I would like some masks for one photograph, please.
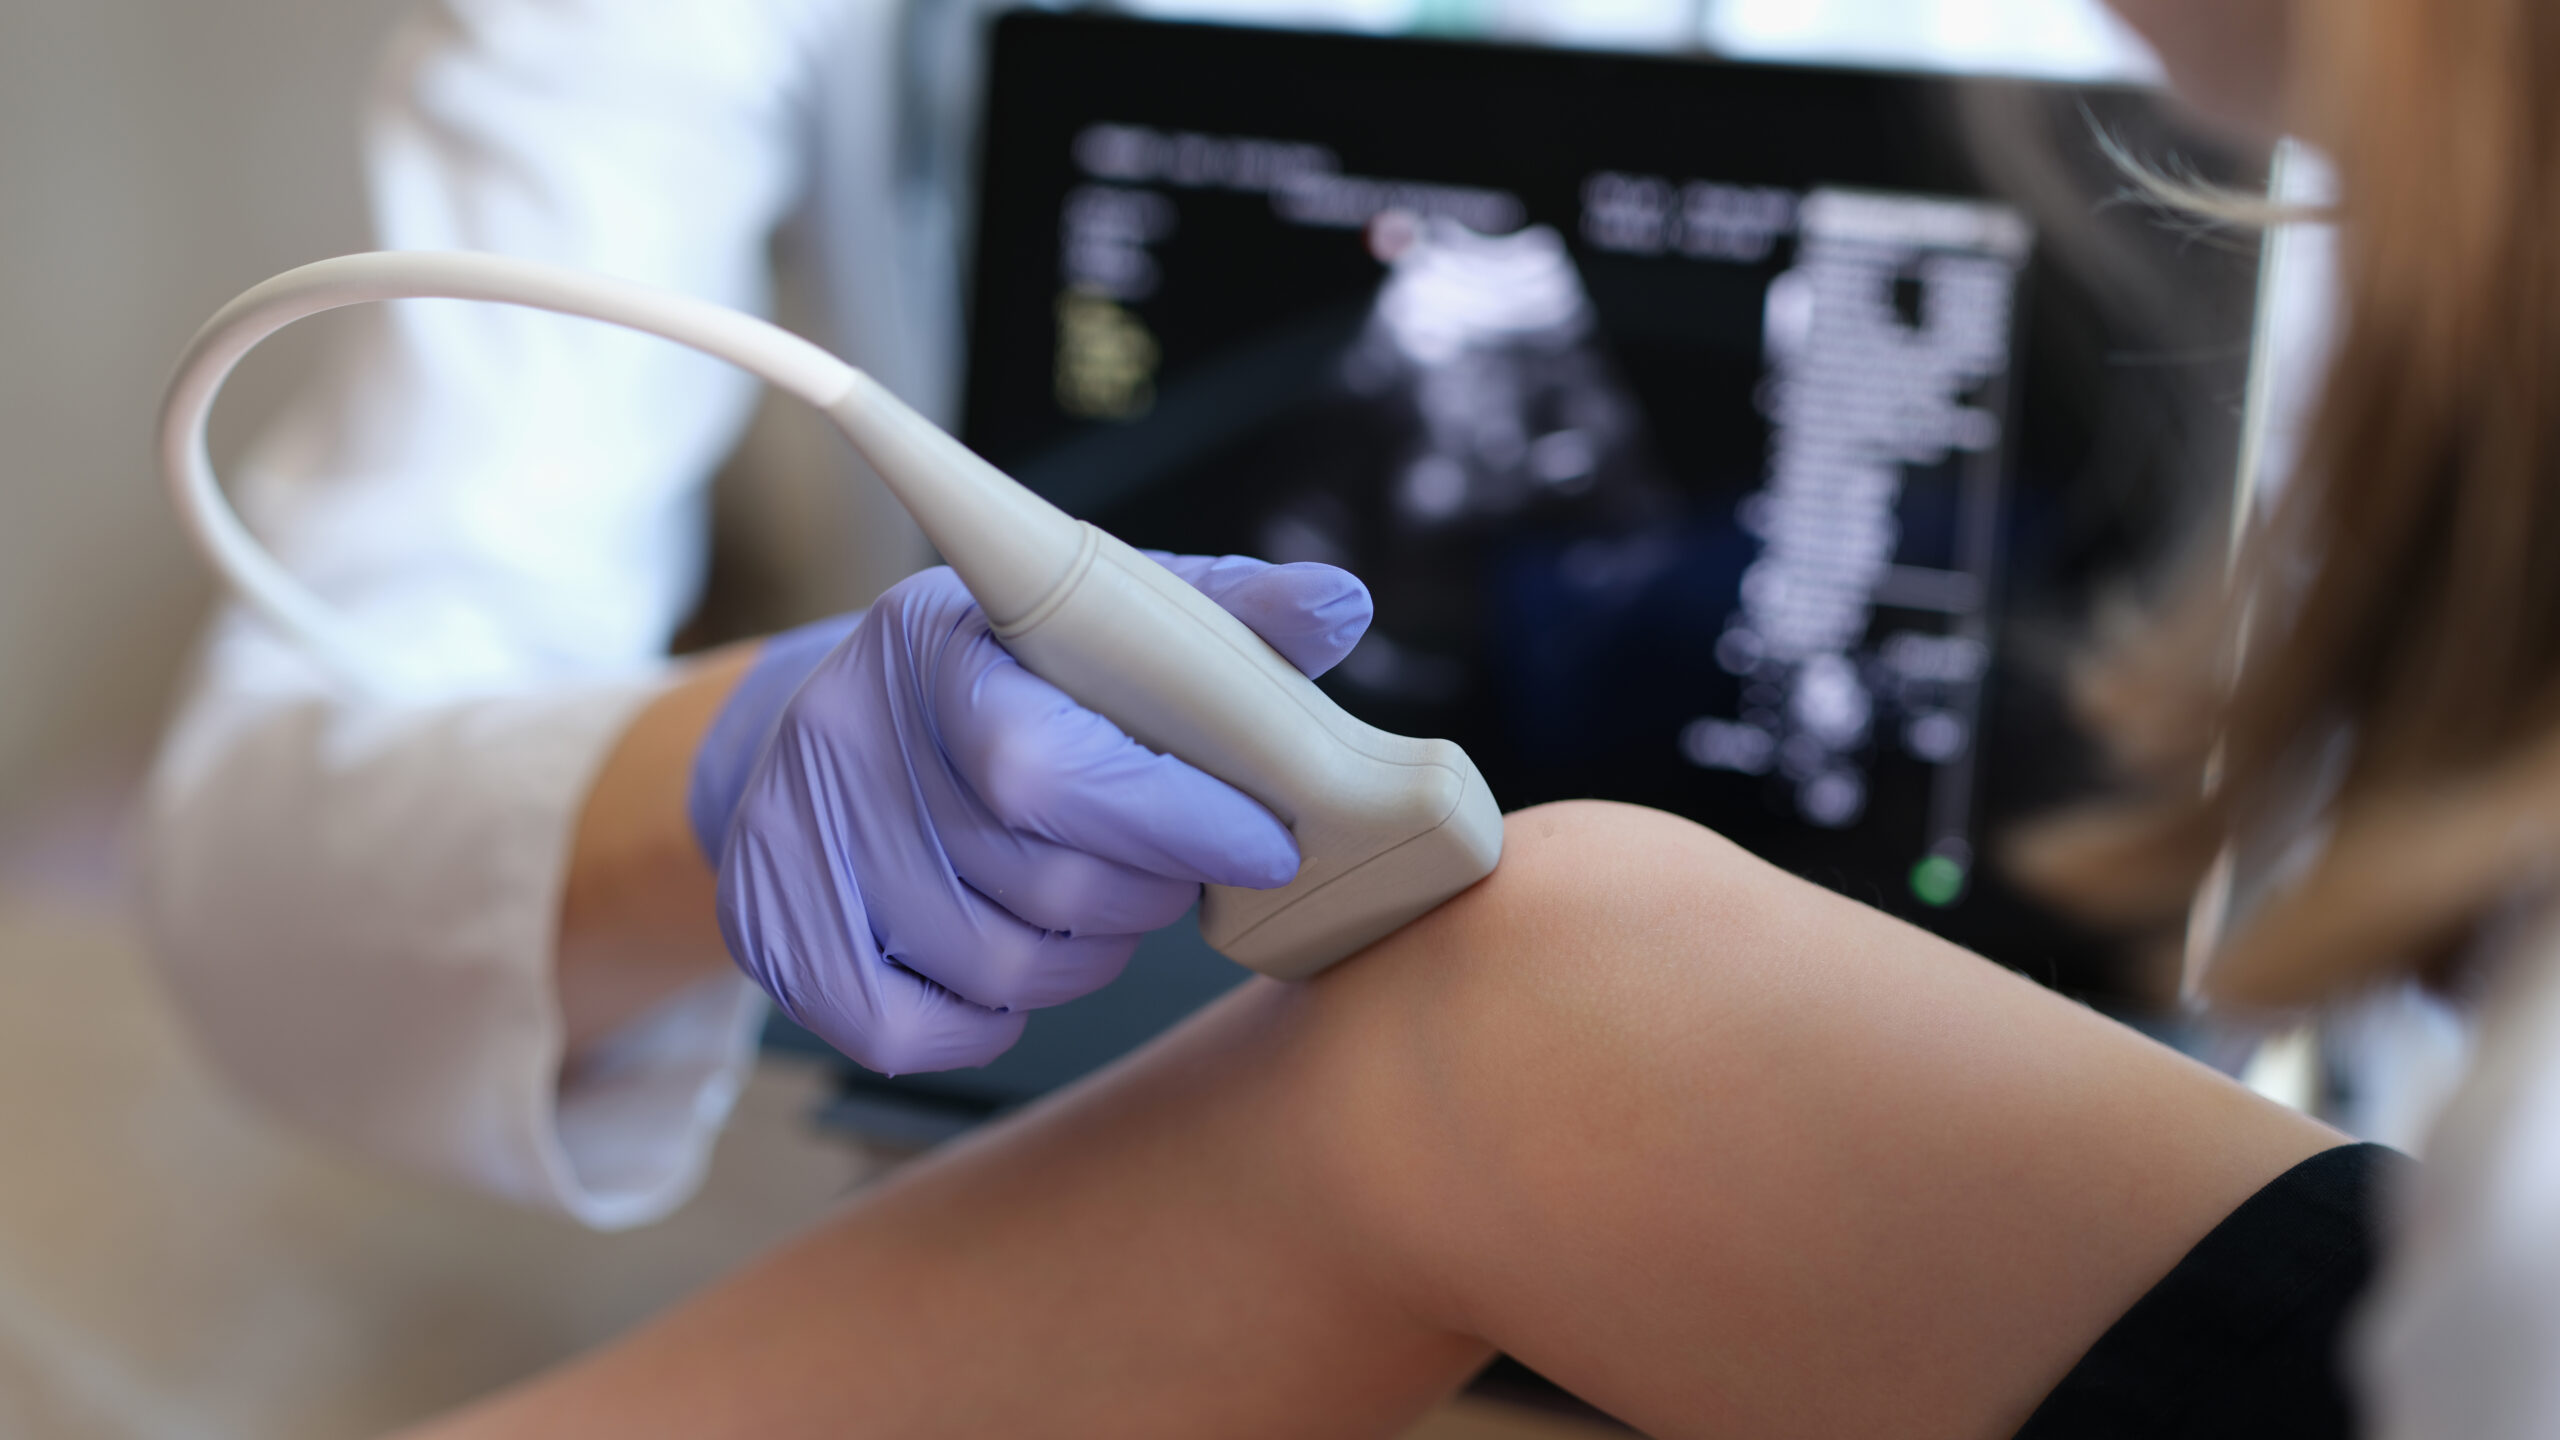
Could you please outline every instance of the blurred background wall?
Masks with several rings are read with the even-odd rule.
[[[0,0],[0,816],[106,770],[127,770],[145,749],[209,588],[161,502],[149,453],[152,414],[167,367],[194,325],[237,290],[291,264],[362,245],[364,229],[354,122],[376,50],[403,0]],[[272,405],[312,355],[308,343],[258,358],[226,404],[218,437],[233,437]]]

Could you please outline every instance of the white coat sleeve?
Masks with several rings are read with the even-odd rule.
[[[2560,1434],[2560,924],[2545,924],[2486,1007],[2475,1066],[2434,1129],[2400,1214],[2385,1268],[2358,1324],[2357,1357],[2366,1433],[2380,1440],[2547,1440]]]
[[[603,1044],[566,1077],[553,974],[557,911],[573,826],[588,783],[629,716],[661,685],[666,644],[695,598],[706,549],[706,482],[753,408],[753,382],[691,352],[600,326],[501,307],[416,301],[354,313],[320,380],[255,448],[233,483],[249,518],[286,562],[381,644],[417,658],[435,678],[426,699],[383,704],[342,694],[263,625],[235,609],[216,618],[154,771],[145,818],[145,908],[157,955],[195,1029],[225,1071],[284,1117],[375,1155],[603,1228],[662,1216],[692,1191],[749,1059],[761,1003],[741,981],[713,981]],[[484,248],[588,267],[754,309],[765,301],[767,235],[800,191],[811,58],[835,0],[446,0],[422,5],[398,33],[367,120],[366,153],[379,243],[391,248]]]

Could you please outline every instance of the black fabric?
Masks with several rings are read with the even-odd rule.
[[[2219,1224],[2097,1342],[2017,1433],[2020,1440],[2345,1440],[2356,1433],[2342,1366],[2344,1327],[2376,1264],[2381,1203],[2397,1169],[2412,1162],[2381,1145],[2348,1145],[2317,1154],[2265,1186]]]

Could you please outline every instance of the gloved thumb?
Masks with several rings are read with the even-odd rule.
[[[1324,674],[1348,655],[1365,633],[1374,614],[1371,598],[1363,582],[1349,572],[1327,564],[1304,562],[1276,565],[1246,556],[1191,556],[1148,550],[1148,554],[1239,619],[1310,678]]]

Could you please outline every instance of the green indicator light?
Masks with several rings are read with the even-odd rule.
[[[1943,908],[1954,903],[1962,894],[1966,879],[1966,870],[1956,860],[1941,855],[1927,857],[1914,864],[1908,881],[1912,892],[1923,904],[1936,908]]]

